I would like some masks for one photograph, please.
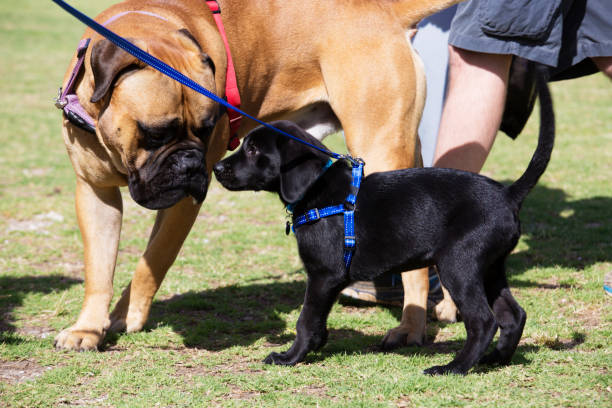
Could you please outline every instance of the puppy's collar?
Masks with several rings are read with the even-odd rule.
[[[321,172],[317,178],[312,184],[313,184],[320,179],[327,170],[332,166],[334,162],[330,159],[329,159],[323,167]],[[290,203],[286,205],[286,209],[288,213],[292,214],[295,207],[303,198],[303,194],[300,198],[292,203]]]

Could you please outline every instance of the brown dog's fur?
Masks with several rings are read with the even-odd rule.
[[[234,59],[243,110],[263,120],[290,118],[320,137],[342,126],[350,153],[365,158],[368,173],[421,165],[416,131],[424,103],[425,91],[423,70],[404,33],[425,16],[458,2],[458,0],[315,0],[306,3],[294,0],[220,0],[222,16]],[[139,331],[146,321],[153,298],[195,220],[199,207],[187,197],[158,212],[148,245],[129,284],[112,313],[108,314],[122,218],[122,202],[118,187],[130,184],[137,174],[150,172],[148,163],[184,142],[205,153],[204,164],[208,178],[213,164],[223,156],[229,137],[226,119],[218,120],[219,106],[115,49],[88,29],[84,36],[93,38],[87,53],[84,72],[76,87],[81,104],[98,123],[95,137],[64,119],[62,133],[77,177],[76,208],[85,251],[85,300],[77,322],[56,336],[57,348],[92,350],[100,344],[107,330]],[[221,96],[225,89],[226,53],[210,12],[202,0],[130,0],[107,9],[95,19],[101,23],[126,10],[146,10],[168,20],[132,13],[113,21],[108,27],[176,68]],[[401,326],[388,333],[387,344],[421,343],[424,332],[428,282],[426,268],[403,276],[406,298]],[[177,118],[186,132],[179,142],[174,141],[155,150],[143,148],[144,138],[139,123],[154,127]],[[244,135],[256,125],[245,120],[238,134]],[[217,123],[205,137],[196,131]],[[105,75],[112,77],[106,89],[101,84]],[[74,58],[65,78],[65,84],[75,62]],[[185,29],[190,36],[178,32]]]

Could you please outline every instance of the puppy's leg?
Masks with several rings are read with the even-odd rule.
[[[79,350],[95,350],[102,340],[110,323],[108,314],[109,304],[113,295],[113,278],[122,221],[122,200],[119,188],[115,187],[95,187],[78,177],[76,187],[76,212],[84,246],[85,278],[85,295],[81,312],[77,321],[74,325],[62,331],[55,339],[56,348]]]
[[[464,250],[455,252],[438,263],[438,269],[442,284],[446,286],[461,314],[466,328],[467,336],[465,345],[457,354],[454,360],[443,366],[435,366],[425,370],[424,374],[437,375],[450,373],[457,374],[464,374],[481,359],[496,333],[498,326],[488,305],[482,281],[480,277],[482,272],[478,270],[474,259],[467,259],[461,253],[470,253]]]
[[[481,364],[497,364],[504,365],[509,364],[521,338],[526,319],[526,313],[515,300],[510,291],[505,274],[505,258],[498,263],[494,267],[487,276],[485,283],[486,294],[494,314],[496,320],[500,327],[500,335],[495,349],[480,360]]]
[[[192,199],[188,197],[182,200],[171,208],[159,211],[145,252],[137,265],[132,281],[126,288],[111,315],[111,330],[132,332],[141,330],[148,317],[153,298],[166,274],[176,257],[195,220],[200,208],[200,204],[193,204]]]
[[[404,292],[404,301],[401,322],[399,326],[388,331],[382,341],[381,346],[384,350],[390,350],[399,347],[413,344],[422,345],[425,336],[426,314],[426,305],[429,288],[428,268],[401,273]]]
[[[297,335],[295,340],[290,349],[285,352],[279,353],[274,352],[269,354],[264,361],[266,364],[287,365],[294,365],[303,360],[307,353],[312,350],[316,350],[324,346],[327,340],[328,333],[326,328],[327,318],[334,302],[342,289],[347,286],[348,282],[321,274],[313,275],[309,274],[304,304],[297,323]]]
[[[417,128],[421,117],[425,99],[425,77],[422,64],[409,42],[405,39],[403,29],[389,25],[381,25],[390,32],[380,35],[389,40],[373,48],[370,34],[363,38],[361,48],[359,40],[364,31],[344,33],[351,38],[352,47],[347,48],[344,43],[331,45],[326,49],[333,50],[332,55],[322,55],[322,69],[332,108],[343,126],[348,149],[354,156],[363,158],[366,163],[364,172],[369,173],[422,166]],[[425,335],[428,283],[428,268],[403,273],[404,305],[400,326],[389,331],[383,340],[382,348],[389,349],[409,344],[421,344]],[[375,56],[370,52],[354,52],[353,49],[376,50]],[[345,66],[350,66],[351,70],[347,71]]]

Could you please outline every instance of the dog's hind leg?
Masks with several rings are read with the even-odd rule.
[[[480,360],[480,364],[496,364],[505,365],[509,363],[520,341],[526,320],[526,313],[516,301],[512,295],[508,286],[505,274],[505,258],[493,266],[489,273],[485,278],[485,288],[488,300],[500,329],[500,335],[495,349]]]
[[[364,170],[366,174],[376,172],[423,166],[417,130],[421,117],[426,94],[425,77],[422,63],[405,36],[403,27],[385,21],[381,21],[371,32],[356,24],[347,25],[350,29],[343,32],[343,36],[330,38],[330,42],[339,42],[325,49],[321,58],[321,67],[329,97],[329,103],[343,127],[347,146],[352,155],[363,158],[366,163]],[[428,268],[404,272],[402,278],[404,293],[403,311],[400,325],[387,333],[382,342],[383,349],[390,349],[411,344],[422,344],[425,335],[428,281]],[[384,17],[376,11],[367,21],[375,23]],[[371,37],[372,32],[377,32],[386,41],[379,41]],[[369,50],[376,50],[375,55]],[[346,47],[347,42],[353,46]]]
[[[450,293],[462,316],[466,328],[467,338],[463,349],[458,352],[454,360],[444,366],[435,366],[425,370],[424,374],[437,375],[450,373],[459,374],[464,374],[481,359],[496,333],[498,326],[488,304],[485,292],[475,260],[460,255],[460,251],[455,251],[452,256],[447,256],[444,261],[438,262],[438,269],[442,283]]]
[[[326,326],[328,316],[332,306],[340,292],[348,284],[346,280],[320,274],[314,275],[309,275],[304,304],[297,323],[297,336],[290,349],[285,352],[279,353],[274,352],[269,354],[264,361],[266,364],[287,365],[294,365],[303,360],[309,351],[316,350],[324,346],[327,340],[328,332]]]

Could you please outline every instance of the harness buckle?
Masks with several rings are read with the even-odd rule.
[[[55,104],[54,102],[55,107],[61,110],[65,109],[64,108],[68,103],[67,99],[66,98],[62,99],[62,88],[61,86],[58,90],[58,94],[57,95],[54,99]]]
[[[211,10],[212,14],[221,14],[221,9],[219,4],[217,0],[207,0],[207,3],[209,7]],[[216,5],[216,9],[215,9],[213,4],[210,3],[215,3]]]
[[[320,219],[320,214],[318,208],[313,208],[315,209],[312,209],[306,213],[306,222],[311,222],[316,221]]]
[[[356,240],[355,236],[345,236],[344,239],[344,247],[345,251],[353,251],[355,250]]]

